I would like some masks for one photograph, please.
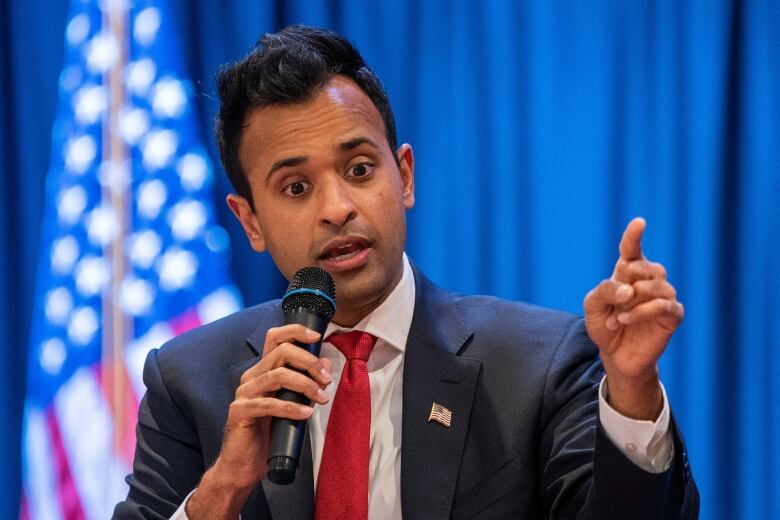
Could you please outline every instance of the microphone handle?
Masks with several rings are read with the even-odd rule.
[[[274,417],[271,422],[267,477],[273,483],[286,485],[294,481],[306,430],[306,421]],[[309,309],[301,307],[285,313],[286,324],[300,324],[323,335],[329,320],[322,318]],[[281,400],[300,404],[309,405],[311,401],[308,397],[301,393],[291,391],[283,388],[276,392],[276,398]],[[299,347],[303,348],[319,358],[321,341],[311,344],[294,343]],[[303,371],[296,370],[307,375]]]

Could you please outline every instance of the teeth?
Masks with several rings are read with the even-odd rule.
[[[357,253],[355,252],[352,252],[334,257],[333,258],[333,259],[338,261],[346,259],[351,257],[355,255]]]
[[[335,248],[330,254],[330,258],[337,261],[342,260],[349,258],[353,256],[359,252],[361,248],[356,244],[352,243],[346,245]]]

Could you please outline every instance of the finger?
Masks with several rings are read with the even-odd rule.
[[[667,274],[665,268],[662,264],[648,261],[644,259],[627,262],[621,259],[617,262],[613,276],[614,279],[626,283],[632,283],[637,280],[647,280],[657,278],[665,279]]]
[[[256,377],[265,372],[284,366],[289,366],[306,373],[318,383],[322,385],[326,385],[330,383],[332,379],[329,372],[325,370],[320,360],[315,356],[305,349],[289,343],[282,343],[269,352],[256,364],[242,374],[241,379],[241,384],[250,378]]]
[[[642,258],[641,238],[646,226],[645,220],[641,217],[637,217],[629,222],[622,236],[619,249],[621,259],[628,261],[636,260]]]
[[[640,304],[628,311],[622,312],[617,315],[617,321],[623,325],[627,325],[655,319],[671,332],[677,327],[684,317],[684,308],[681,303],[676,301],[662,298],[659,298]]]
[[[320,362],[323,367],[323,378],[325,378],[329,381],[323,387],[323,389],[328,383],[332,381],[332,374],[333,366],[331,360],[323,357],[324,358],[320,358]]]
[[[654,279],[650,280],[639,280],[633,283],[634,294],[635,294],[634,300],[643,302],[658,298],[674,300],[677,295],[675,288],[665,279]]]
[[[634,294],[634,290],[631,285],[612,280],[604,280],[586,295],[583,305],[587,316],[594,317],[611,312],[613,306],[628,302]]]
[[[328,397],[319,384],[307,376],[289,368],[281,367],[249,379],[240,385],[236,392],[236,398],[254,398],[260,396],[269,396],[282,388],[303,394],[313,402],[324,404],[328,402]]]
[[[242,399],[233,401],[229,407],[229,416],[233,417],[237,420],[243,420],[267,417],[277,417],[295,420],[309,419],[313,411],[312,407],[292,402],[278,400],[272,397],[258,397],[253,399]]]
[[[305,327],[299,324],[290,324],[285,326],[271,328],[267,331],[263,349],[264,356],[275,348],[284,343],[292,343],[299,342],[305,344],[310,344],[320,340],[320,334]]]
[[[332,379],[331,375],[323,366],[321,360],[305,349],[289,343],[285,343],[280,345],[270,353],[265,360],[268,364],[269,370],[281,367],[291,367],[307,374],[319,384],[327,385]]]

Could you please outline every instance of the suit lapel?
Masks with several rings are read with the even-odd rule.
[[[414,315],[407,344],[404,366],[401,481],[403,517],[441,519],[449,518],[466,437],[468,431],[470,414],[481,368],[479,361],[458,357],[457,353],[470,339],[472,335],[451,297],[436,287],[415,270],[416,290]],[[453,412],[450,428],[428,419],[434,401]]]

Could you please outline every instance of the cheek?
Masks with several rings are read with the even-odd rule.
[[[306,254],[311,240],[310,234],[313,227],[310,222],[305,221],[302,212],[287,214],[263,215],[259,222],[269,252],[276,262],[293,262]]]

